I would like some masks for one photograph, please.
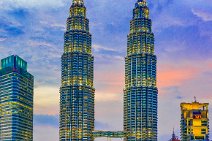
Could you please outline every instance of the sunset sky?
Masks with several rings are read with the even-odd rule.
[[[167,141],[171,136],[174,127],[179,137],[180,119],[180,102],[192,102],[196,95],[198,102],[211,102],[212,100],[212,0],[148,0],[151,16],[153,23],[153,31],[155,34],[155,48],[158,59],[158,75],[159,101],[159,141]],[[28,71],[35,76],[34,107],[34,141],[59,141],[59,99],[60,75],[60,58],[63,52],[63,38],[71,0],[0,0],[0,59],[13,54],[18,55],[28,62]],[[132,17],[132,10],[136,0],[85,0],[85,4],[87,8],[87,16],[90,21],[90,31],[93,36],[93,54],[95,58],[95,84],[96,94],[95,98],[96,130],[122,130],[123,116],[123,100],[124,78],[124,57],[126,56],[127,42],[127,35],[129,32],[129,23]],[[212,102],[210,106],[210,117],[212,121]],[[98,139],[100,141],[104,139]]]

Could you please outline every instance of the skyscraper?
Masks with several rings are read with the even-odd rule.
[[[29,73],[27,71],[27,64],[24,60],[17,56],[13,55],[1,60],[0,81],[0,140],[3,141],[32,141],[33,139],[33,90],[34,80],[33,76]]]
[[[200,103],[196,101],[195,102],[189,103],[181,103],[181,140],[184,141],[191,141],[195,140],[202,141],[209,141],[209,125],[208,108],[209,104],[207,103]]]
[[[92,132],[94,129],[94,97],[93,76],[93,63],[94,59],[91,52],[91,35],[89,32],[89,21],[86,17],[86,8],[84,4],[83,0],[73,0],[72,4],[70,8],[70,14],[67,20],[67,26],[66,31],[64,37],[64,52],[62,56],[62,85],[60,91],[60,141],[71,141],[69,140],[78,141],[85,140],[89,141],[93,140]]]
[[[158,91],[156,85],[156,67],[157,59],[155,54],[154,56],[154,35],[151,28],[152,24],[151,20],[149,18],[149,10],[147,6],[147,2],[144,0],[137,0],[135,7],[133,11],[133,18],[130,23],[130,32],[128,36],[127,49],[127,56],[125,59],[125,79],[124,102],[124,131],[128,133],[128,135],[125,140],[128,141],[157,141],[157,103]]]

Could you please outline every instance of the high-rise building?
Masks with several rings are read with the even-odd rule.
[[[128,133],[128,135],[125,140],[128,141],[157,141],[157,118],[158,90],[156,86],[156,67],[157,59],[155,54],[154,56],[154,35],[151,28],[152,24],[151,20],[149,17],[149,9],[146,0],[137,0],[135,7],[133,11],[133,17],[130,23],[130,32],[128,36],[127,49],[127,55],[125,59],[125,79],[124,102],[124,131]]]
[[[86,8],[84,4],[83,0],[73,0],[72,4],[70,8],[70,14],[67,20],[67,26],[66,31],[64,37],[64,52],[62,56],[62,85],[60,91],[60,141],[69,141],[71,140],[76,141],[80,141],[84,140],[89,141],[93,140],[92,132],[94,129],[94,92],[95,90],[93,86],[93,65],[94,59],[92,55],[91,48],[91,35],[89,32],[89,21],[86,17]]]
[[[192,140],[199,141],[209,141],[209,125],[208,108],[209,104],[207,103],[200,103],[195,100],[195,102],[189,103],[181,103],[181,140],[184,141],[194,141]]]
[[[3,141],[33,141],[33,90],[34,80],[33,76],[29,73],[27,71],[27,64],[24,60],[17,56],[13,55],[1,60],[0,79],[0,140]]]

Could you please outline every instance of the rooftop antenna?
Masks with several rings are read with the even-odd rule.
[[[197,102],[196,96],[194,96],[194,101]]]

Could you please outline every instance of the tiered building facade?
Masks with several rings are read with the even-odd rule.
[[[84,4],[83,0],[73,0],[72,5],[70,8],[70,14],[67,20],[67,28],[64,37],[64,52],[62,56],[62,85],[60,91],[60,141],[68,141],[72,140],[75,141],[79,141],[84,140],[89,141],[93,140],[92,133],[94,129],[94,97],[93,76],[93,63],[94,59],[91,52],[91,35],[89,32],[89,21],[86,17],[86,8]]]
[[[138,0],[133,11],[133,18],[130,23],[130,32],[128,38],[127,56],[125,59],[125,79],[124,102],[124,131],[128,133],[128,135],[125,140],[128,141],[157,141],[157,108],[158,90],[156,86],[156,67],[157,59],[154,53],[154,35],[151,28],[152,23],[149,17],[149,10],[147,6],[147,2],[144,0]]]
[[[93,57],[91,53],[91,35],[89,32],[89,22],[86,16],[86,9],[83,0],[74,0],[70,9],[70,15],[67,20],[67,28],[65,35],[64,53],[62,57],[62,85],[60,91],[60,141],[75,140],[75,141],[84,140],[94,140],[94,137],[124,137],[126,141],[157,141],[157,99],[158,91],[156,85],[156,66],[157,60],[154,51],[154,35],[151,28],[152,24],[149,18],[149,10],[145,0],[138,0],[133,11],[133,18],[130,25],[130,33],[128,36],[128,44],[126,61],[125,66],[125,80],[124,103],[124,131],[112,132],[114,131],[94,131],[94,98],[93,75]]]

